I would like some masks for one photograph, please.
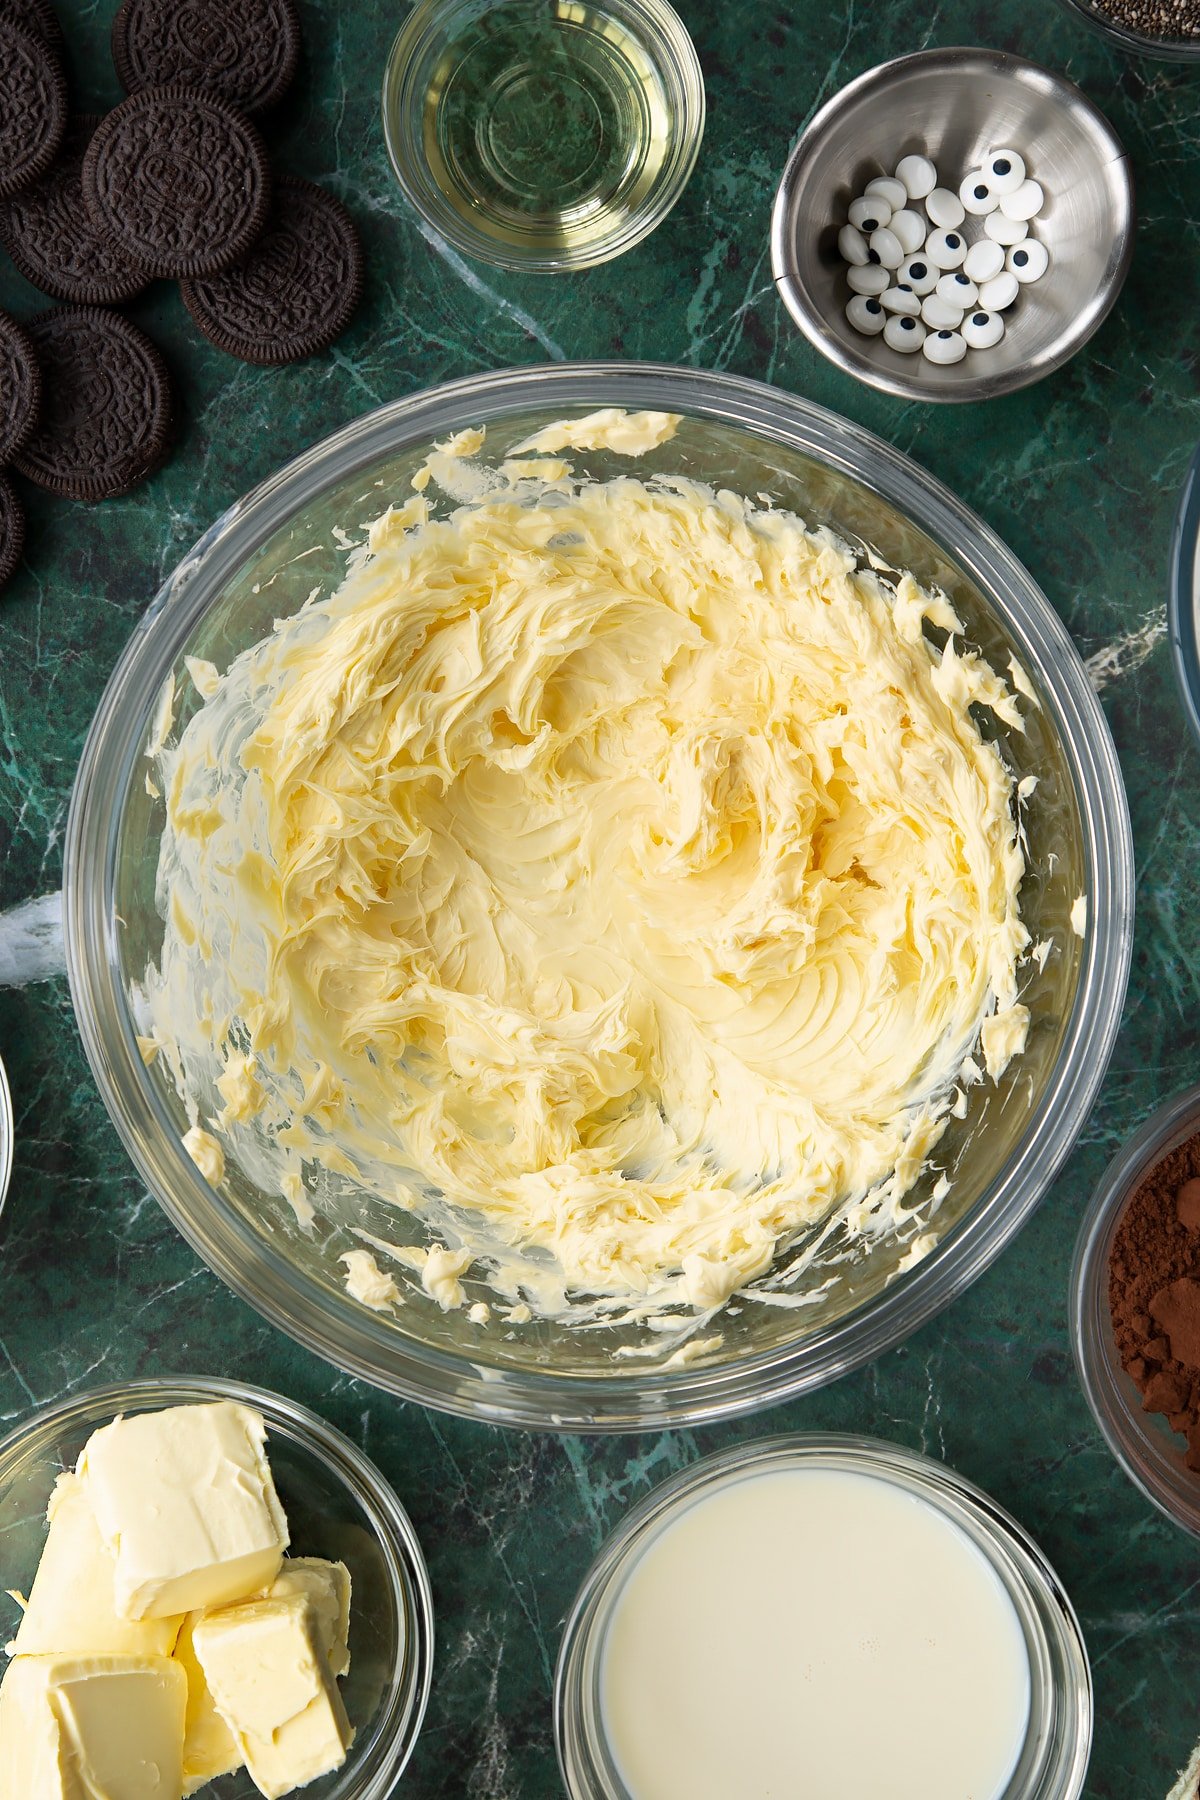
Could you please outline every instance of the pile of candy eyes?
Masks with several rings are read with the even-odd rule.
[[[882,334],[886,344],[904,354],[921,350],[929,361],[946,366],[962,360],[968,349],[988,349],[998,344],[1006,333],[1002,314],[1015,302],[1022,287],[1041,278],[1050,261],[1045,245],[1028,234],[1046,200],[1042,186],[1027,176],[1024,159],[1012,148],[994,149],[979,168],[968,173],[956,192],[939,185],[938,170],[929,158],[914,154],[900,159],[893,177],[876,177],[852,204],[837,241],[854,295],[845,310],[851,327],[867,336]],[[967,215],[981,222],[984,235],[968,241]]]

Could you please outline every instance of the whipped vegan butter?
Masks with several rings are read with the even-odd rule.
[[[434,452],[407,500],[375,522],[336,593],[315,597],[222,671],[195,665],[197,706],[174,741],[168,695],[151,749],[167,813],[157,882],[164,943],[138,997],[144,1055],[163,1058],[193,1120],[185,1141],[208,1179],[219,1179],[226,1152],[298,1210],[299,1195],[365,1188],[444,1235],[511,1301],[547,1313],[716,1307],[771,1266],[779,1246],[801,1227],[841,1215],[851,1236],[888,1233],[971,1082],[997,1080],[1027,1040],[1018,965],[1030,941],[1018,909],[1023,863],[1014,779],[977,717],[1021,731],[1025,680],[1009,685],[967,646],[952,606],[905,575],[889,587],[839,543],[787,513],[680,478],[582,480],[559,453],[581,444],[633,454],[671,438],[673,416],[606,413],[548,430],[494,470],[479,461],[483,432],[468,432]],[[387,1273],[362,1257],[369,1306],[403,1304]],[[435,518],[426,492],[437,483],[459,504]],[[444,1306],[475,1299],[456,1278]]]
[[[75,1471],[59,1476],[48,1509],[49,1533],[0,1688],[0,1800],[181,1800],[217,1777],[245,1766],[261,1793],[273,1800],[340,1766],[354,1736],[336,1682],[349,1668],[350,1577],[344,1565],[313,1558],[285,1559],[289,1531],[267,1460],[265,1421],[250,1407],[222,1400],[121,1417],[91,1435]]]

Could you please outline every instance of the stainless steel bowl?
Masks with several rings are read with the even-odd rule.
[[[201,1256],[241,1295],[308,1347],[351,1372],[405,1397],[495,1422],[556,1429],[631,1430],[727,1417],[825,1383],[899,1341],[967,1286],[1013,1237],[1060,1167],[1094,1099],[1118,1026],[1132,939],[1132,849],[1121,775],[1103,714],[1068,633],[1027,573],[987,526],[922,470],[868,432],[791,396],[740,378],[655,365],[583,364],[490,373],[392,403],[313,447],[221,517],[163,586],[113,673],[82,756],[67,830],[64,915],[71,986],[82,1037],[103,1098],[144,1180]],[[154,889],[164,808],[145,786],[147,736],[167,679],[177,674],[181,727],[195,702],[182,658],[205,657],[222,667],[304,601],[315,583],[338,583],[347,559],[337,534],[406,494],[433,441],[484,424],[494,459],[555,419],[610,405],[683,414],[676,438],[638,460],[641,477],[683,475],[768,499],[836,532],[879,568],[905,570],[946,593],[965,622],[968,640],[999,670],[1017,657],[1038,696],[1023,731],[999,733],[1014,775],[1039,778],[1022,814],[1029,860],[1020,906],[1032,933],[1059,946],[1042,967],[1030,967],[1022,997],[1033,1015],[1028,1049],[998,1084],[980,1083],[938,1149],[953,1186],[937,1215],[942,1240],[922,1262],[906,1261],[907,1230],[861,1254],[833,1243],[789,1275],[789,1307],[744,1298],[722,1315],[720,1349],[688,1366],[670,1365],[661,1334],[630,1325],[583,1333],[541,1320],[481,1331],[461,1308],[446,1314],[403,1269],[406,1302],[394,1317],[370,1311],[346,1294],[339,1255],[357,1244],[332,1210],[305,1234],[278,1190],[227,1156],[225,1179],[212,1188],[180,1145],[188,1120],[163,1058],[142,1060],[131,994],[162,942]],[[354,1194],[352,1223],[394,1239],[396,1210],[384,1199]],[[929,1215],[935,1171],[912,1192],[911,1232]],[[629,472],[623,460],[590,453],[580,465],[599,477]],[[1088,927],[1081,939],[1069,924],[1077,895],[1087,895]],[[470,1300],[494,1298],[482,1282],[467,1278]]]
[[[1120,292],[1131,258],[1134,234],[1133,182],[1128,158],[1108,122],[1073,83],[1020,57],[988,49],[954,48],[919,52],[868,71],[839,92],[812,119],[792,151],[778,191],[772,220],[772,264],[777,286],[790,314],[816,348],[843,369],[876,388],[908,398],[960,402],[986,399],[1034,383],[1065,363],[1100,326]],[[892,172],[902,155],[926,153],[952,187],[992,149],[1004,143],[1021,150],[1048,197],[1035,231],[1050,253],[1047,275],[1026,287],[1006,318],[1006,335],[993,350],[974,350],[957,365],[936,366],[921,355],[905,355],[855,331],[844,316],[850,293],[836,239],[849,205],[873,176]]]

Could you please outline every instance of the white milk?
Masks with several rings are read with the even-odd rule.
[[[825,1469],[796,1469],[738,1475],[688,1507],[651,1540],[633,1567],[615,1606],[601,1654],[601,1706],[609,1746],[632,1800],[997,1800],[1004,1792],[1023,1745],[1030,1706],[1029,1661],[1016,1611],[996,1574],[962,1531],[929,1505],[880,1477]]]

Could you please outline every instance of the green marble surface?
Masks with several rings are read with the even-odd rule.
[[[516,278],[466,263],[426,239],[392,186],[381,142],[375,90],[401,9],[367,1],[301,0],[308,49],[299,84],[270,131],[280,158],[341,194],[361,224],[371,266],[366,304],[332,354],[284,372],[250,370],[200,342],[173,288],[158,284],[131,312],[165,350],[180,391],[184,433],[171,465],[134,496],[92,510],[31,495],[28,560],[0,605],[0,976],[0,1048],[10,1070],[17,1123],[15,1178],[0,1228],[0,1427],[91,1383],[148,1372],[217,1371],[254,1379],[313,1404],[375,1456],[408,1505],[431,1563],[440,1632],[432,1704],[403,1792],[416,1799],[541,1800],[560,1792],[549,1727],[551,1678],[564,1611],[601,1538],[653,1483],[707,1450],[771,1430],[829,1426],[879,1434],[944,1458],[990,1491],[1040,1538],[1080,1609],[1096,1674],[1097,1730],[1088,1793],[1097,1800],[1160,1800],[1200,1730],[1200,1550],[1147,1505],[1113,1465],[1072,1375],[1065,1321],[1067,1271],[1078,1216],[1109,1155],[1162,1099],[1195,1077],[1200,1007],[1200,762],[1178,705],[1164,633],[1165,567],[1173,507],[1200,428],[1200,76],[1123,58],[1052,1],[682,0],[705,72],[711,114],[699,167],[681,203],[655,237],[623,260],[573,278]],[[1136,832],[1139,926],[1123,1030],[1097,1107],[1040,1213],[986,1278],[905,1346],[818,1396],[715,1430],[596,1441],[505,1434],[404,1406],[332,1370],[265,1325],[199,1265],[131,1172],[80,1052],[67,990],[52,943],[30,950],[16,908],[57,890],[68,792],[82,738],[109,671],[159,581],[219,510],[281,461],[369,407],[433,382],[505,364],[590,356],[656,358],[761,377],[848,415],[899,445],[973,504],[1027,562],[1091,663],[1121,754]],[[796,130],[839,85],[882,58],[938,43],[992,43],[1069,72],[1108,114],[1134,159],[1141,226],[1132,274],[1115,314],[1070,366],[1036,388],[978,409],[932,408],[875,395],[822,362],[792,327],[771,286],[767,244],[772,190]],[[114,0],[63,0],[79,101],[98,110],[119,97],[105,45]],[[28,317],[40,299],[0,260],[0,306]]]

